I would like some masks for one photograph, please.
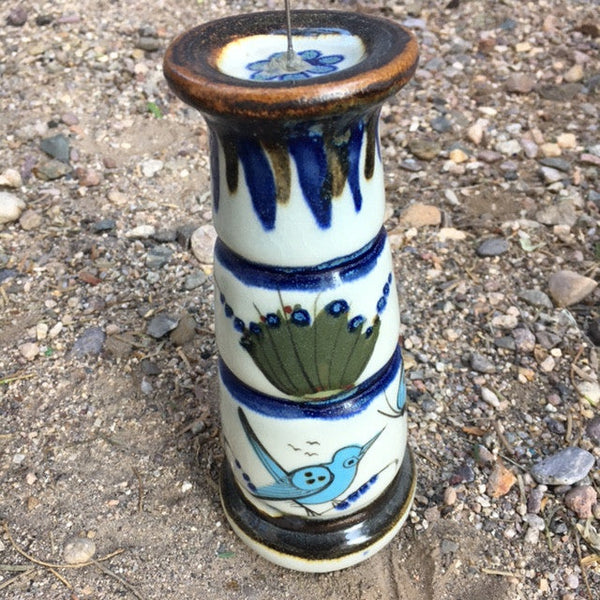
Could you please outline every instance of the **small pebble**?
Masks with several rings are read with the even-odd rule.
[[[189,291],[195,289],[199,287],[207,281],[207,277],[205,273],[201,271],[197,271],[187,276],[184,281],[184,289]]]
[[[455,488],[451,486],[445,488],[444,492],[443,501],[446,506],[452,506],[456,503],[457,499],[457,494]]]
[[[493,498],[498,498],[506,495],[517,481],[516,476],[508,469],[504,466],[502,462],[498,460],[495,464],[493,469],[489,477],[486,487],[486,491],[487,495]]]
[[[545,485],[539,485],[531,490],[528,496],[527,501],[527,512],[533,514],[537,514],[541,511],[543,498],[545,493],[547,489]]]
[[[207,224],[196,229],[192,235],[190,243],[191,245],[192,252],[198,261],[203,264],[212,264],[213,260],[213,250],[217,235],[213,226]]]
[[[574,512],[581,519],[591,518],[593,516],[592,509],[597,500],[597,492],[592,486],[586,485],[581,486],[576,486],[567,493],[564,500],[566,506]]]
[[[497,395],[491,390],[485,387],[481,387],[481,394],[482,400],[491,406],[495,408],[500,408],[500,402]]]
[[[70,156],[70,143],[68,138],[62,134],[58,134],[41,140],[40,145],[41,150],[42,150],[52,158],[65,163],[69,162]]]
[[[492,452],[486,447],[482,444],[475,444],[473,451],[473,455],[477,463],[481,465],[490,465],[495,464],[496,458]]]
[[[143,36],[138,39],[135,45],[135,47],[148,52],[154,52],[160,49],[162,46],[161,40],[159,38],[147,36]]]
[[[534,334],[528,329],[523,327],[518,327],[520,328],[516,328],[511,332],[515,342],[515,346],[518,351],[522,353],[529,353],[533,352],[536,343],[536,339]]]
[[[540,151],[543,156],[547,158],[554,157],[559,157],[562,153],[560,146],[556,143],[545,142],[540,147]]]
[[[191,246],[191,240],[194,233],[199,227],[198,225],[194,224],[186,224],[181,226],[176,229],[176,241],[184,250],[188,250]]]
[[[481,257],[489,257],[498,256],[508,251],[509,246],[508,241],[502,238],[489,238],[480,243],[475,252]]]
[[[586,426],[586,433],[589,438],[597,444],[600,444],[600,415],[596,416],[589,421]]]
[[[97,186],[101,183],[102,179],[100,173],[94,169],[88,168],[85,168],[76,170],[76,176],[77,176],[79,185],[86,187],[93,187]]]
[[[568,587],[572,589],[577,589],[579,586],[580,582],[579,578],[576,574],[572,573],[569,573],[566,577],[565,581]]]
[[[164,161],[157,159],[149,159],[141,163],[141,170],[143,175],[148,178],[152,177],[162,170],[164,166]]]
[[[88,355],[94,356],[101,354],[106,337],[106,335],[100,327],[90,327],[82,332],[75,341],[70,352],[75,356],[82,357]]]
[[[491,374],[496,372],[496,368],[494,364],[488,359],[482,355],[476,352],[472,353],[470,363],[471,369],[479,373],[487,374]]]
[[[557,142],[558,146],[562,149],[574,149],[577,145],[577,139],[574,133],[564,133],[557,136]]]
[[[550,295],[558,307],[567,307],[576,304],[585,298],[594,291],[598,284],[594,279],[588,277],[569,270],[561,270],[551,275],[548,283]]]
[[[485,133],[486,129],[489,124],[489,121],[485,119],[478,119],[474,124],[469,127],[466,133],[468,139],[474,144],[478,146],[482,143]]]
[[[23,184],[21,175],[18,170],[9,168],[4,171],[0,175],[0,187],[4,187],[17,188]]]
[[[437,233],[437,237],[439,241],[443,243],[449,241],[461,241],[466,239],[467,235],[465,232],[451,227],[442,227]]]
[[[95,554],[96,548],[94,541],[88,538],[74,537],[66,540],[63,549],[63,558],[66,564],[80,564],[85,563],[91,560]]]
[[[25,359],[30,361],[35,359],[38,355],[40,351],[39,344],[32,342],[28,342],[19,346],[19,350],[21,354]]]
[[[505,83],[506,90],[511,93],[526,94],[531,92],[535,87],[536,83],[536,79],[533,77],[524,73],[514,73],[509,76]]]
[[[156,230],[154,226],[150,225],[140,225],[131,230],[130,230],[125,233],[125,237],[132,239],[146,239],[151,237],[155,234]]]
[[[577,390],[579,394],[582,398],[588,402],[593,406],[597,406],[600,402],[600,384],[595,381],[583,381],[577,384]]]
[[[168,264],[171,259],[173,254],[172,250],[166,247],[162,246],[153,246],[149,251],[146,257],[146,266],[150,269],[158,269]]]
[[[25,202],[20,198],[12,193],[0,191],[0,224],[12,222],[18,220],[26,206]]]
[[[424,139],[413,139],[409,142],[408,149],[419,159],[427,161],[430,161],[437,157],[441,151],[441,147],[438,142]]]
[[[28,11],[23,5],[19,5],[11,9],[6,19],[7,24],[15,27],[19,27],[23,26],[26,22],[28,17]]]
[[[497,143],[495,149],[503,155],[512,156],[516,156],[520,154],[522,150],[521,144],[516,140],[511,139],[511,140],[504,141]]]
[[[532,306],[537,307],[549,309],[553,309],[553,304],[550,298],[547,294],[540,290],[533,289],[531,290],[523,290],[519,292],[518,296],[526,302]]]
[[[504,315],[498,315],[492,318],[491,323],[492,327],[505,330],[511,330],[517,327],[519,322],[518,318],[514,315],[510,314]]]
[[[118,206],[122,206],[127,204],[128,200],[127,196],[121,192],[117,190],[110,190],[107,195],[109,202]]]
[[[194,317],[190,313],[185,313],[179,321],[176,328],[171,331],[170,335],[170,339],[173,344],[177,346],[182,346],[193,340],[196,334],[196,322]]]
[[[564,173],[558,170],[551,167],[542,166],[539,171],[543,182],[548,185],[562,181],[565,177]]]
[[[461,483],[469,483],[473,482],[475,478],[475,474],[471,466],[464,462],[451,476],[449,482],[451,486],[460,484]]]
[[[91,229],[94,233],[101,233],[114,230],[116,227],[116,221],[110,218],[106,218],[96,222],[96,223],[92,224]]]
[[[452,162],[459,164],[468,161],[469,157],[462,149],[456,148],[449,153],[449,157]]]
[[[566,200],[544,208],[536,212],[536,220],[545,225],[563,225],[572,226],[576,223],[578,216],[572,201]]]
[[[176,231],[172,229],[161,229],[156,231],[152,238],[156,241],[160,243],[168,243],[176,241],[177,235]]]
[[[47,324],[42,322],[41,322],[36,325],[36,338],[38,341],[42,341],[46,339],[48,335],[49,328]]]
[[[583,479],[589,472],[592,468],[595,462],[594,456],[587,451],[577,447],[569,447],[536,463],[531,470],[531,474],[537,482],[549,485],[571,485]]]
[[[578,64],[574,64],[564,75],[564,80],[569,83],[577,83],[583,80],[584,76],[584,71],[582,65]]]
[[[66,163],[56,159],[52,159],[47,161],[46,161],[41,164],[34,167],[33,172],[37,178],[43,181],[53,181],[61,178],[72,172],[72,167]]]
[[[428,205],[419,203],[415,203],[405,208],[400,215],[399,222],[402,226],[412,227],[435,226],[441,224],[441,211],[436,207],[432,205]]]
[[[36,211],[32,210],[25,210],[22,214],[19,220],[19,224],[23,230],[29,231],[39,228],[43,221],[42,215]]]
[[[152,318],[148,324],[147,331],[148,335],[149,335],[156,339],[160,339],[161,338],[176,328],[178,324],[178,319],[171,316],[163,312]]]

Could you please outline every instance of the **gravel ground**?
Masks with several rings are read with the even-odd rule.
[[[596,0],[510,0],[331,3],[331,7],[382,15],[406,23],[418,36],[423,57],[413,82],[382,111],[382,145],[387,177],[388,219],[401,301],[403,342],[409,378],[410,439],[419,467],[419,492],[408,524],[385,551],[351,570],[320,576],[286,572],[257,558],[240,543],[223,520],[216,482],[222,457],[216,396],[210,255],[211,225],[206,129],[201,118],[171,95],[161,74],[164,48],[176,34],[202,21],[225,15],[276,7],[257,1],[207,3],[201,0],[8,2],[0,10],[0,411],[0,591],[6,599],[219,598],[321,598],[422,600],[544,598],[593,600],[600,598],[599,409],[600,278],[600,6]],[[51,567],[89,558],[95,548],[97,562]],[[322,6],[312,1],[295,3],[296,8]]]

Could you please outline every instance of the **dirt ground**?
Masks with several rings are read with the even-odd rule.
[[[170,39],[196,23],[231,14],[281,7],[276,2],[191,0],[47,2],[9,0],[0,7],[0,188],[23,201],[19,217],[0,225],[0,521],[0,597],[8,599],[296,599],[498,600],[527,599],[596,600],[600,598],[600,542],[583,526],[599,529],[597,501],[588,520],[564,503],[571,486],[540,486],[529,473],[533,464],[567,446],[580,446],[597,459],[582,485],[598,491],[600,441],[591,428],[597,415],[598,360],[599,288],[563,308],[549,292],[549,277],[566,268],[597,282],[600,275],[600,37],[600,7],[596,1],[484,1],[330,2],[331,9],[357,10],[406,22],[418,35],[422,59],[414,81],[383,109],[381,130],[388,205],[387,227],[393,246],[409,381],[409,433],[419,472],[417,499],[407,523],[391,544],[368,562],[340,572],[318,575],[286,571],[257,557],[240,542],[227,525],[219,503],[218,476],[222,455],[216,384],[217,357],[213,333],[211,265],[189,249],[189,232],[211,222],[206,128],[202,118],[175,98],[162,78],[162,57]],[[64,565],[63,545],[75,535],[95,542],[97,561],[85,566]],[[68,172],[60,174],[40,142],[60,133],[68,141]],[[415,202],[437,207],[432,223],[406,222],[404,209]],[[148,325],[159,315],[170,315],[178,327],[163,336],[150,335]],[[485,256],[476,250],[489,237],[506,243],[501,252]],[[515,72],[529,77],[520,91],[506,88]],[[523,299],[526,290],[544,292],[551,305]],[[499,487],[490,480],[499,463],[509,469]],[[534,334],[529,348],[519,338],[522,328]],[[295,8],[323,7],[312,0],[294,3]],[[474,364],[474,352],[484,358],[485,366]],[[505,145],[513,140],[522,145],[513,152]],[[473,127],[481,118],[482,136]]]

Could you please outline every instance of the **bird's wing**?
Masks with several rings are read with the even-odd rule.
[[[254,432],[241,408],[238,408],[238,415],[243,428],[250,443],[253,449],[260,460],[272,477],[278,481],[288,480],[288,474],[273,458],[268,452],[258,438]]]
[[[314,477],[311,475],[307,480],[305,472],[309,469],[300,469],[290,477],[276,481],[269,485],[265,485],[253,491],[254,495],[267,500],[295,500],[300,501],[304,498],[315,495],[322,491],[331,484],[333,477],[332,473],[325,467],[318,466],[310,469],[310,473],[315,472],[319,473],[323,472],[321,477]]]

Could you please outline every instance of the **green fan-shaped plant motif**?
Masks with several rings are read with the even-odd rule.
[[[361,315],[352,316],[347,302],[341,298],[329,303],[319,311],[313,319],[308,311],[298,304],[293,306],[285,305],[273,313],[263,314],[258,311],[258,319],[244,327],[240,343],[267,379],[277,388],[286,394],[305,397],[314,395],[318,397],[353,386],[367,364],[373,352],[379,333],[381,322],[378,314],[368,323],[366,318]]]

